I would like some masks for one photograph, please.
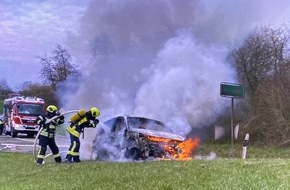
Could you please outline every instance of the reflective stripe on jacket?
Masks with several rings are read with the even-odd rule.
[[[54,138],[55,134],[55,132],[56,126],[52,124],[49,124],[49,125],[41,129],[42,131],[41,130],[40,135],[50,138]]]
[[[66,130],[71,134],[74,136],[79,138],[80,137],[80,133],[82,132],[84,127],[91,127],[90,122],[87,117],[85,117],[83,118],[75,124],[71,124],[69,127],[68,126]]]
[[[69,126],[69,128],[68,126],[66,130],[71,134],[74,136],[78,137],[79,139],[80,134],[81,133],[76,130],[76,126]]]
[[[38,116],[35,122],[36,123],[39,125],[40,125],[40,131],[41,129],[40,135],[43,136],[50,138],[54,138],[55,136],[55,131],[57,126],[65,122],[63,121],[65,120],[58,118],[49,122],[50,123],[45,123],[47,119],[48,120],[51,118],[46,117],[46,115],[42,116]]]

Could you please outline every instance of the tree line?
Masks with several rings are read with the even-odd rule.
[[[247,37],[239,47],[234,48],[229,55],[229,61],[236,69],[240,82],[245,85],[246,98],[240,106],[240,110],[237,119],[242,122],[242,134],[249,133],[251,137],[256,143],[264,145],[289,146],[290,144],[290,57],[289,50],[290,46],[290,29],[284,26],[277,28],[266,26],[260,26],[247,36]]]

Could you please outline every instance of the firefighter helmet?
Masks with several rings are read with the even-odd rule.
[[[92,116],[94,117],[98,117],[100,114],[100,112],[98,108],[94,107],[93,106],[90,110]]]
[[[52,113],[57,112],[57,107],[53,105],[49,105],[46,110],[47,112]]]

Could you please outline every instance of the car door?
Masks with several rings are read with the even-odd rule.
[[[123,149],[126,143],[125,135],[126,129],[126,125],[124,117],[118,117],[113,124],[111,129],[111,133],[110,138],[113,146],[114,146],[121,150],[122,149]]]

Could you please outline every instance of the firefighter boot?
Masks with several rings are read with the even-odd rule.
[[[72,155],[68,153],[65,160],[65,163],[72,163]]]
[[[38,166],[39,165],[41,165],[45,162],[43,162],[43,158],[38,158],[36,162]]]
[[[62,161],[60,156],[54,158],[56,163],[61,163],[61,161]]]
[[[79,156],[73,156],[73,162],[77,162],[77,163],[82,161],[80,160]]]

